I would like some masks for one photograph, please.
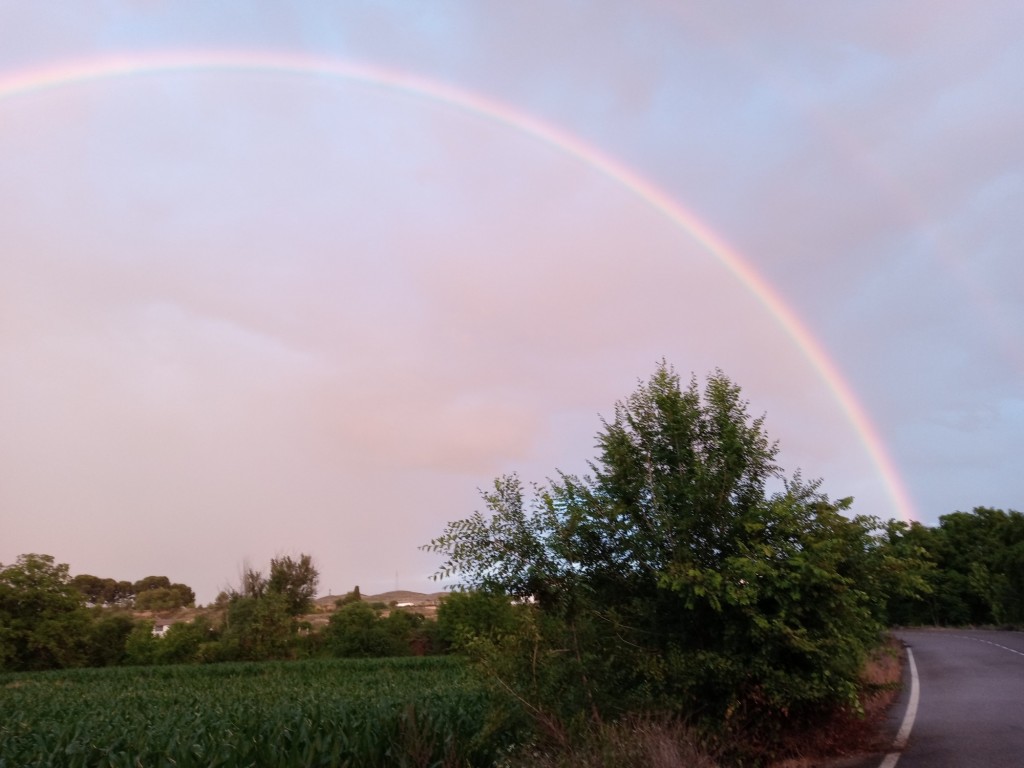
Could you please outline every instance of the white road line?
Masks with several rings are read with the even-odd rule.
[[[908,646],[907,651],[911,675],[911,691],[907,709],[900,728],[893,744],[893,751],[886,755],[879,768],[895,768],[901,754],[907,743],[916,718],[919,700],[919,682],[917,669],[912,650]]]
[[[1006,650],[1012,653],[1019,655],[1024,656],[1024,652],[1004,646],[1000,644],[967,635],[967,638],[975,641],[983,643]]]

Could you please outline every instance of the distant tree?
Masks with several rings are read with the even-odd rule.
[[[194,620],[176,622],[170,626],[156,647],[155,657],[158,663],[170,664],[179,663],[193,663],[201,660],[201,652],[204,645],[216,641],[217,634],[209,620],[204,616],[198,616]]]
[[[364,601],[349,603],[338,608],[330,617],[328,626],[324,631],[324,645],[331,654],[339,657],[356,658],[365,658],[404,655],[398,647],[394,635],[389,633],[381,619],[380,613]]]
[[[895,582],[881,584],[876,593],[882,598],[882,622],[887,625],[905,625],[928,624],[935,622],[935,606],[945,598],[935,592],[939,581],[934,558],[931,553],[933,530],[917,522],[907,523],[900,521],[891,520],[883,525],[884,534],[879,540],[875,555],[880,558],[878,571],[884,579]]]
[[[148,589],[141,592],[136,595],[134,606],[137,611],[157,611],[168,610],[178,607],[176,603],[178,596],[168,588],[164,587]]]
[[[256,597],[238,597],[229,603],[221,638],[222,654],[224,658],[256,661],[287,658],[290,654],[292,644],[296,635],[297,625],[283,596],[275,593]]]
[[[319,573],[310,555],[302,553],[297,560],[287,556],[279,557],[271,559],[270,574],[267,584],[267,591],[282,596],[291,615],[295,616],[310,612],[312,608],[319,580]]]
[[[925,577],[930,589],[916,596],[900,597],[891,602],[891,619],[894,623],[951,625],[980,624],[1024,625],[1024,515],[1014,510],[1007,511],[985,507],[977,507],[970,512],[957,511],[940,517],[938,526],[931,527],[915,524],[906,529],[905,535],[932,565]]]
[[[238,586],[228,586],[221,593],[229,602],[242,598],[253,598],[258,599],[263,597],[267,590],[268,580],[263,572],[251,566],[248,561],[244,561],[240,570]]]
[[[171,584],[167,587],[160,587],[144,590],[136,595],[134,605],[135,609],[141,611],[167,611],[194,605],[195,597],[193,590],[185,584]]]
[[[238,594],[243,597],[258,599],[263,597],[267,589],[267,580],[261,571],[247,567],[243,572],[241,586]]]
[[[354,589],[343,596],[335,600],[335,607],[341,607],[348,604],[356,602],[361,602],[362,598],[358,584]]]
[[[135,582],[132,587],[135,594],[154,589],[163,588],[169,588],[172,584],[167,576],[147,576]]]
[[[105,594],[106,603],[108,606],[125,607],[131,607],[134,601],[135,593],[132,582],[122,580],[116,581],[110,580],[105,580],[113,583]]]
[[[136,592],[135,585],[131,582],[122,580],[118,581],[111,578],[102,578],[88,574],[78,574],[71,579],[71,583],[84,597],[86,602],[94,606],[119,607],[125,608],[132,607]],[[154,580],[162,581],[167,577],[147,577],[146,583],[150,583]]]
[[[389,656],[423,655],[433,651],[436,644],[436,622],[426,620],[420,613],[395,607],[382,621],[383,628],[389,639]]]
[[[226,611],[223,630],[217,650],[208,649],[201,655],[227,659],[236,658],[250,660],[285,658],[295,654],[298,626],[295,617],[311,610],[319,576],[310,556],[303,554],[297,559],[282,557],[272,558],[269,577],[247,564],[243,564],[239,587],[229,587],[218,595],[216,606]]]
[[[109,583],[117,583],[112,580],[102,578],[87,574],[75,575],[71,580],[71,585],[81,593],[86,601],[93,605],[104,605],[107,601],[107,595],[110,588]]]

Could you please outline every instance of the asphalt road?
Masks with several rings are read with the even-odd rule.
[[[900,768],[1011,768],[1024,765],[1024,633],[976,630],[902,630],[895,633],[912,651],[919,679],[919,698],[916,716],[905,748],[895,764]],[[892,715],[894,727],[900,727],[909,702],[911,688],[908,671],[902,696]],[[881,764],[892,766],[894,756]]]

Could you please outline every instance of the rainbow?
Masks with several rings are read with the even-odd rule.
[[[764,278],[706,224],[659,187],[618,160],[571,133],[495,99],[422,76],[368,64],[293,53],[239,50],[231,51],[140,52],[60,62],[0,76],[0,100],[54,88],[117,77],[186,71],[257,72],[336,78],[430,99],[519,131],[579,161],[637,196],[680,228],[721,262],[760,302],[803,353],[833,395],[862,442],[900,517],[908,522],[917,518],[912,503],[895,465],[870,418],[822,346]]]

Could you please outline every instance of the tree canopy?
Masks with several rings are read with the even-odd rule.
[[[89,622],[80,593],[72,586],[67,564],[57,564],[51,555],[26,554],[18,557],[16,563],[0,567],[0,667],[15,669],[42,669],[79,665],[85,662],[84,640]]]
[[[685,388],[674,370],[665,363],[630,396],[616,405],[613,420],[603,422],[589,476],[560,474],[528,493],[516,475],[500,477],[483,497],[488,512],[453,522],[426,547],[446,557],[436,577],[457,579],[457,588],[504,595],[530,605],[520,619],[529,624],[475,649],[540,712],[589,711],[594,719],[644,708],[666,709],[739,727],[754,727],[767,712],[801,716],[838,703],[854,705],[858,670],[884,624],[884,606],[873,587],[881,584],[879,548],[886,543],[877,519],[847,517],[851,499],[831,501],[816,483],[785,475],[776,462],[779,447],[766,435],[763,417],[752,418],[738,388],[719,370],[709,376],[702,391],[693,377]],[[900,582],[913,592],[910,576]]]
[[[1024,513],[978,506],[970,512],[959,511],[940,516],[938,526],[928,527],[921,524],[894,524],[893,545],[904,551],[911,550],[928,564],[923,576],[929,588],[920,595],[892,595],[888,602],[888,617],[894,624],[977,625],[1024,625]]]
[[[272,558],[267,588],[270,593],[282,596],[291,615],[299,615],[311,609],[319,581],[319,573],[309,554],[302,554],[296,559],[286,556]]]

